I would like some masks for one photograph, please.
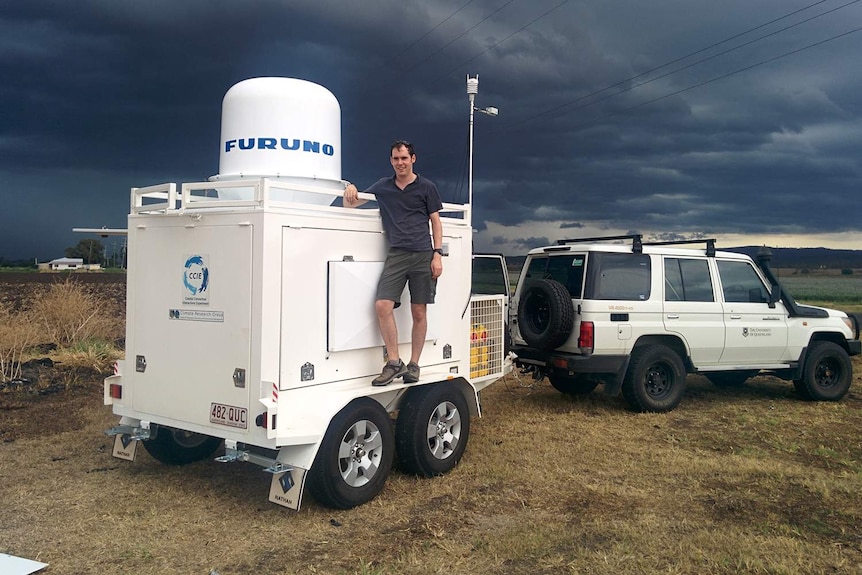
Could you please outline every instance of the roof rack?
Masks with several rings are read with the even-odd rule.
[[[679,245],[690,244],[696,244],[705,243],[706,247],[706,255],[709,257],[714,257],[716,253],[715,244],[715,238],[709,238],[705,239],[677,240],[672,241],[652,242],[645,242],[644,245],[657,246]]]
[[[599,241],[621,240],[632,239],[632,249],[633,253],[642,253],[643,249],[642,234],[631,234],[629,235],[602,236],[582,238],[562,239],[555,242],[559,245]]]

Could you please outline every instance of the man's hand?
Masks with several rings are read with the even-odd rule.
[[[432,257],[431,266],[432,278],[435,279],[439,278],[442,274],[443,270],[442,260],[442,256],[438,253],[435,252]]]
[[[346,207],[355,207],[365,202],[358,198],[358,190],[356,186],[352,183],[348,183],[344,190],[343,197],[343,202]]]

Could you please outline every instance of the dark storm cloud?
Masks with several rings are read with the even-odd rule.
[[[0,256],[50,258],[80,239],[70,232],[73,226],[124,226],[129,188],[168,181],[200,181],[217,172],[221,98],[232,84],[255,75],[297,77],[322,84],[336,95],[342,107],[343,175],[363,187],[389,171],[385,153],[391,140],[405,137],[417,144],[418,171],[435,179],[446,202],[467,199],[467,105],[464,82],[466,73],[480,73],[479,106],[498,106],[499,118],[475,117],[474,195],[477,230],[492,234],[486,241],[509,253],[552,240],[569,228],[634,230],[664,237],[702,233],[859,233],[862,127],[858,63],[862,32],[804,48],[862,26],[862,5],[834,1],[623,2],[449,0],[356,2],[203,0],[132,2],[100,1],[56,2],[33,0],[0,6]],[[521,230],[529,222],[549,228]]]

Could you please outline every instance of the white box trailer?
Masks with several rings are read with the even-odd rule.
[[[382,489],[396,452],[403,470],[425,476],[446,473],[458,463],[467,444],[471,417],[480,415],[479,391],[512,369],[504,347],[509,294],[471,296],[472,231],[468,206],[445,204],[441,216],[444,239],[444,272],[438,282],[436,303],[428,306],[428,331],[421,359],[421,381],[406,385],[399,380],[385,387],[373,387],[370,380],[379,373],[385,358],[374,311],[375,286],[385,258],[386,245],[378,211],[296,202],[296,195],[333,194],[332,189],[263,178],[211,183],[172,184],[132,189],[128,229],[126,357],[104,384],[104,400],[121,419],[108,433],[116,435],[114,456],[133,460],[139,441],[156,460],[177,465],[210,457],[224,441],[226,451],[217,460],[254,462],[273,474],[269,501],[298,510],[306,486],[323,505],[346,509],[373,499]],[[409,357],[410,305],[396,309],[402,355]],[[224,196],[244,199],[215,199],[214,185]]]

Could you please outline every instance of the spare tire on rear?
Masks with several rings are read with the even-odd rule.
[[[518,321],[520,333],[528,345],[543,349],[554,349],[566,342],[570,335],[574,324],[574,310],[571,297],[566,287],[556,281],[548,279],[542,279],[531,283],[521,296],[518,308]]]

